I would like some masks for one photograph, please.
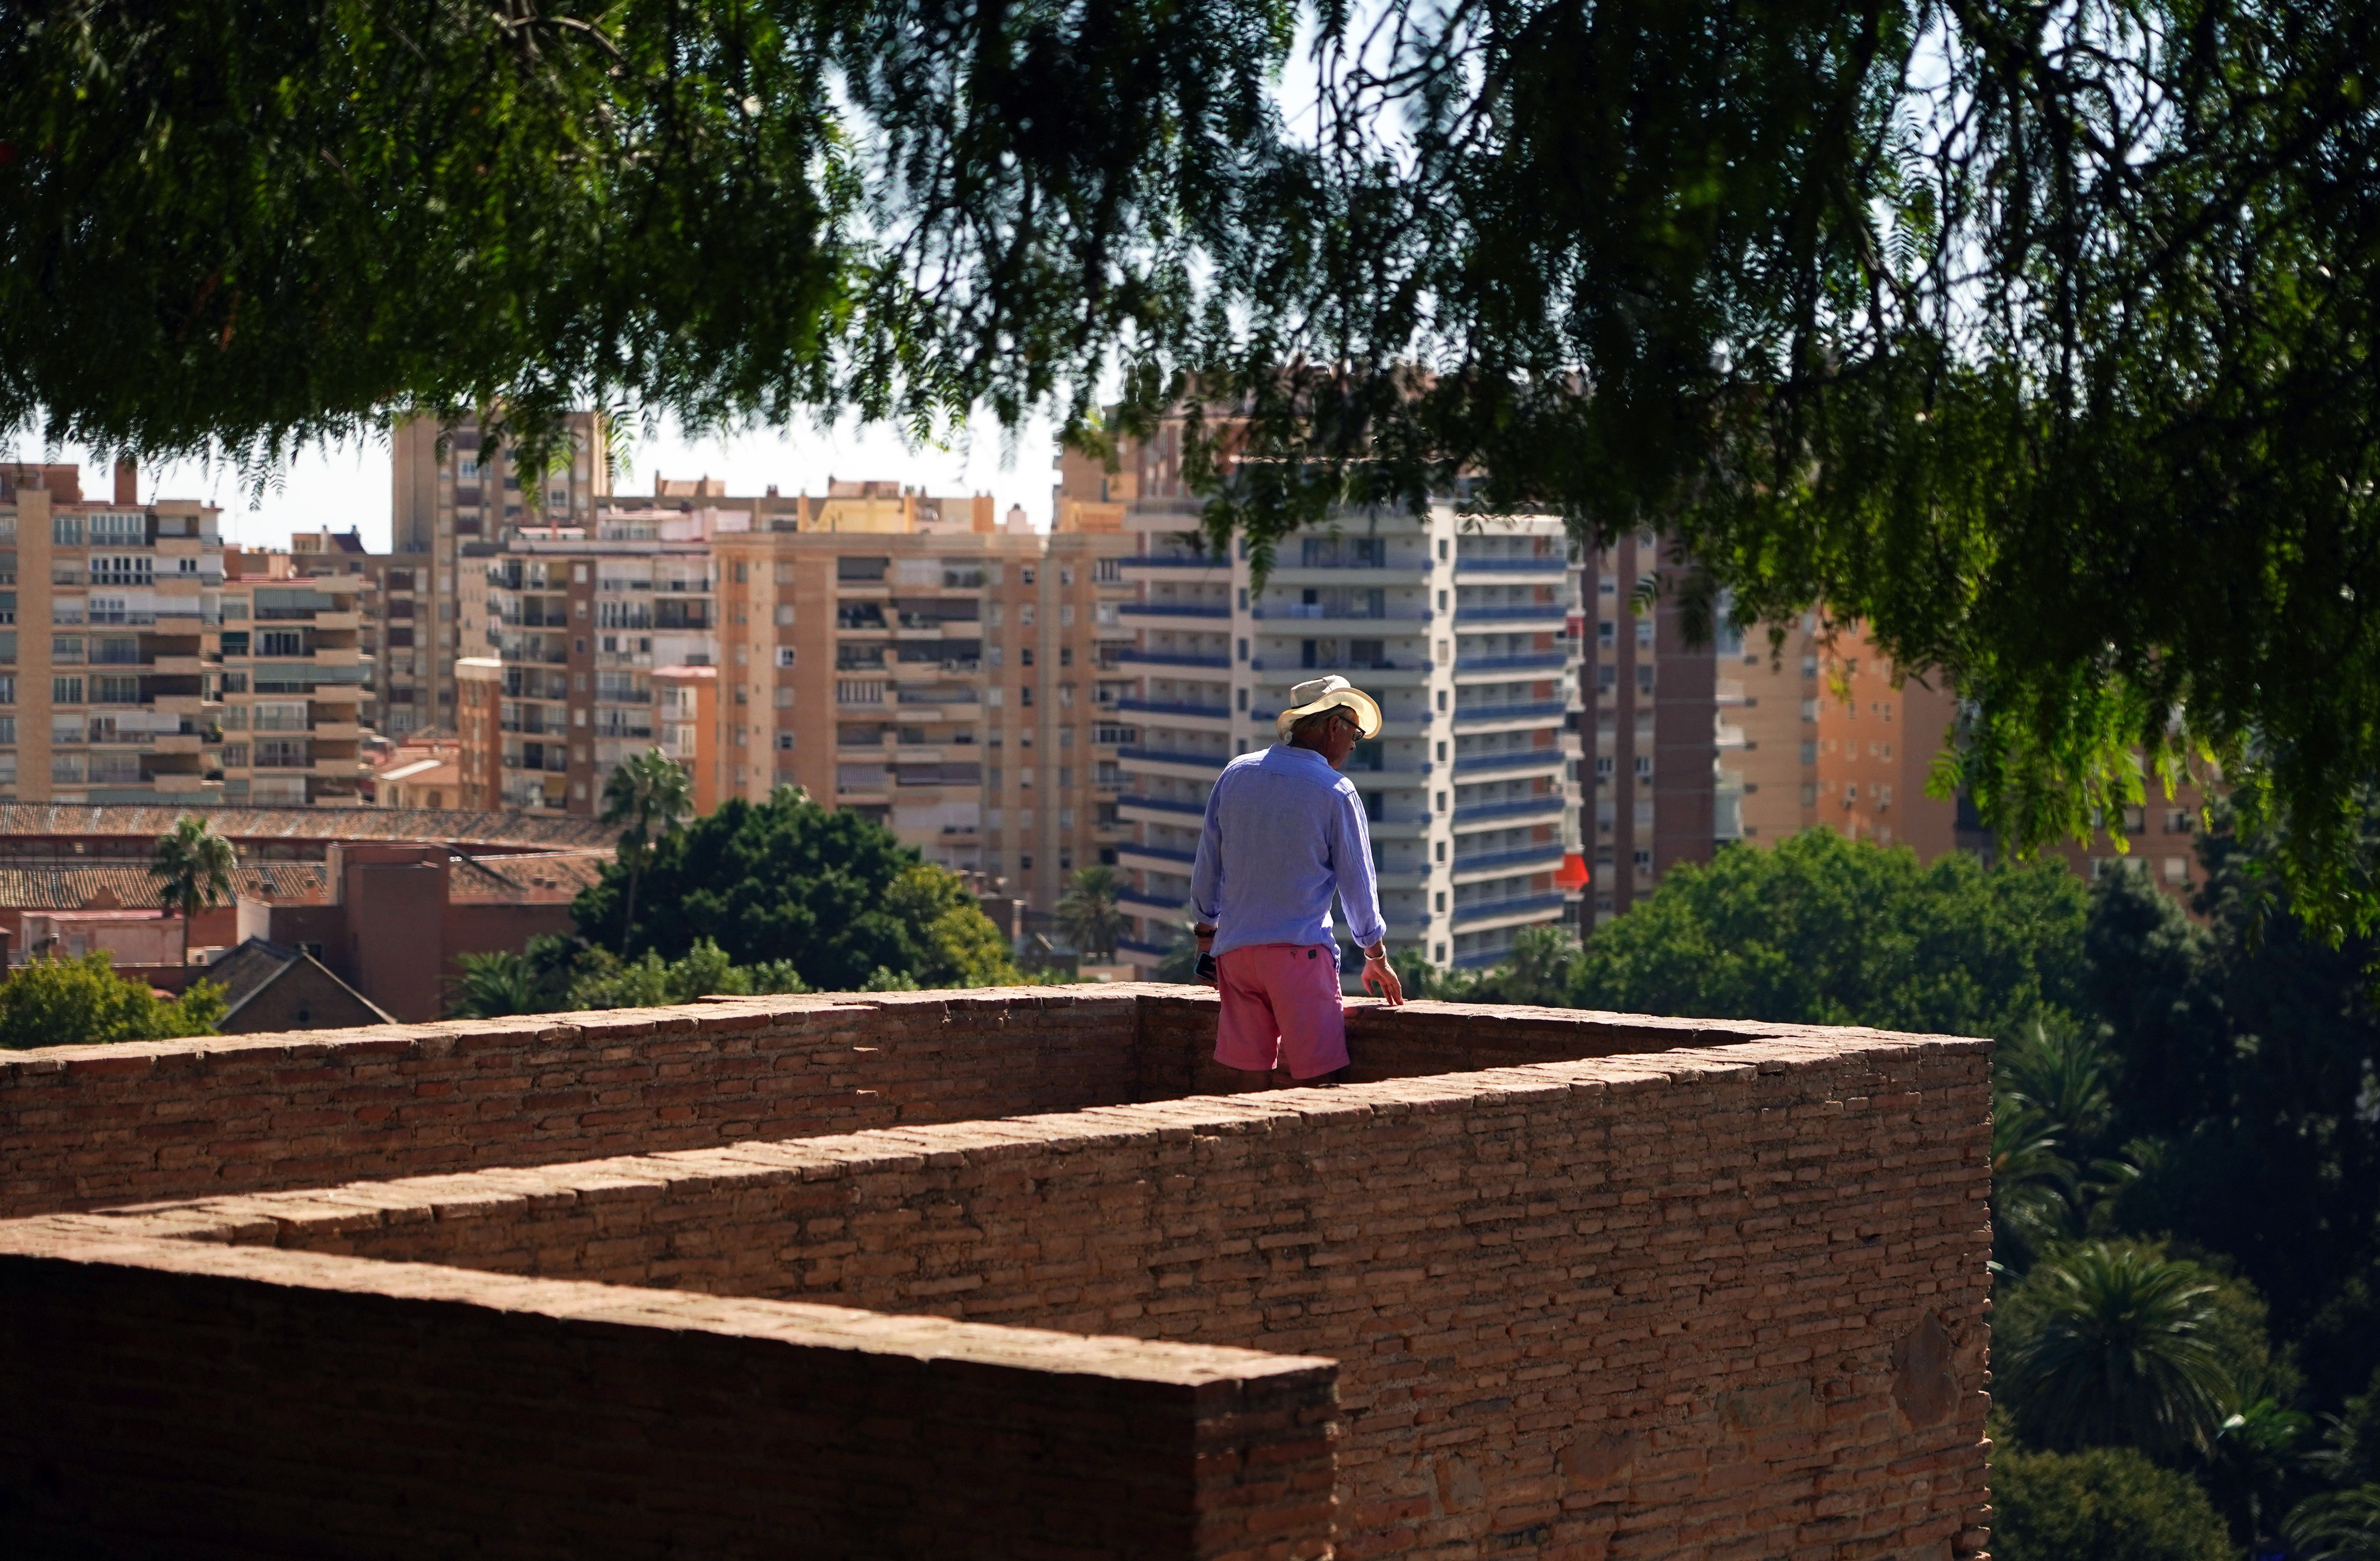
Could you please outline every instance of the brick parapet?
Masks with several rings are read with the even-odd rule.
[[[243,1036],[0,1053],[0,1215],[85,1208],[238,1189],[264,1189],[759,1140],[1066,1108],[1133,1098],[1136,988],[1082,988],[703,1002],[681,1007],[285,1035]]]
[[[680,1007],[358,1030],[0,1052],[0,1215],[587,1158],[1089,1107],[1232,1088],[1236,1079],[1213,1066],[1214,995],[1199,988],[1120,984],[1050,989],[710,1000]],[[1357,1079],[1778,1037],[1785,1027],[1417,1003],[1397,1011],[1358,1003],[1349,1016]]]
[[[959,1555],[1193,1556],[1220,1561],[1310,1561],[1328,1554],[1332,1516],[1333,1361],[1076,1335],[278,1251],[87,1234],[69,1217],[0,1226],[0,1348],[11,1363],[0,1422],[0,1532],[14,1554],[328,1555],[395,1558],[462,1552],[499,1558],[722,1556],[803,1554],[933,1557]]]
[[[290,1193],[39,1222],[50,1240],[108,1240],[125,1232],[703,1291],[1330,1355],[1342,1362],[1340,1554],[1949,1555],[1981,1507],[1988,1121],[1987,1043],[1835,1031],[1526,1018],[1523,1020],[1576,1047],[1617,1042],[1606,1056],[1322,1090],[1168,1101]],[[1496,1015],[1407,1015],[1409,1056],[1462,1042]],[[1165,996],[1135,1039],[1139,1084],[1196,1004]],[[1730,1043],[1641,1055],[1643,1034],[1726,1036]],[[1552,1044],[1515,1035],[1463,1055]]]

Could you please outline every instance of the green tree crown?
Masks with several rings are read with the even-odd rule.
[[[0,1046],[12,1049],[163,1039],[213,1034],[226,1009],[224,987],[205,981],[192,982],[177,998],[161,998],[146,984],[115,973],[107,952],[95,951],[72,959],[38,957],[12,972],[0,984]]]
[[[708,938],[739,966],[786,960],[813,991],[856,991],[880,969],[908,974],[928,984],[1007,984],[1016,980],[1004,943],[954,874],[923,862],[882,826],[851,811],[824,809],[788,787],[760,803],[737,799],[657,842],[628,947],[674,960]],[[574,915],[588,939],[617,947],[623,941],[628,872],[616,864],[574,902]]]

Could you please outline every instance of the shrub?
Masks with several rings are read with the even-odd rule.
[[[2229,1537],[2204,1491],[2185,1474],[2159,1468],[2131,1448],[2095,1448],[2078,1453],[2001,1451],[1993,1459],[1991,1481],[1996,1518],[1991,1551],[1996,1561],[2228,1561],[2234,1553]]]
[[[195,982],[176,999],[159,998],[146,983],[117,976],[105,951],[95,951],[74,959],[36,958],[0,983],[0,1046],[11,1049],[160,1039],[213,1033],[226,1008],[222,986],[205,981]]]

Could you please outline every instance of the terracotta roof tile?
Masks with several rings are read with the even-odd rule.
[[[169,831],[179,817],[191,812],[209,818],[217,832],[235,840],[391,840],[440,841],[468,845],[532,847],[559,849],[611,847],[616,832],[589,817],[510,812],[363,808],[264,808],[193,805],[0,803],[0,835],[125,835],[152,838]]]

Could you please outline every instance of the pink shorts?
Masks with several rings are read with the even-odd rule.
[[[1237,947],[1217,957],[1220,1016],[1215,1061],[1232,1069],[1270,1072],[1285,1061],[1293,1079],[1305,1079],[1332,1072],[1349,1064],[1336,945],[1270,944]]]

